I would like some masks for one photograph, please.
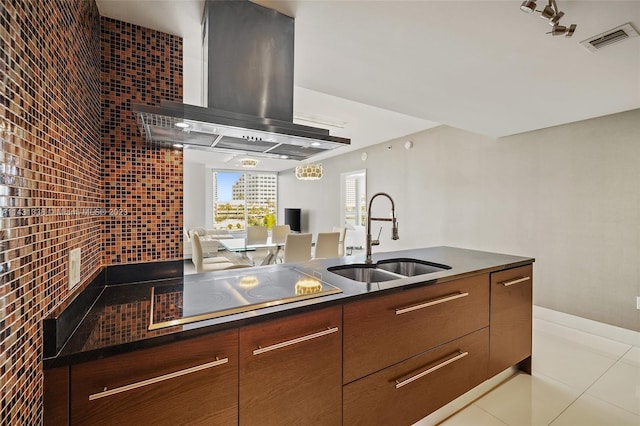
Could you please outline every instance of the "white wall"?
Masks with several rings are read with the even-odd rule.
[[[279,206],[286,207],[295,204],[308,212],[310,233],[328,229],[339,221],[339,176],[342,172],[366,168],[368,197],[379,191],[389,192],[395,200],[400,228],[400,240],[392,241],[386,224],[377,251],[426,246],[446,245],[536,257],[534,301],[537,305],[630,329],[640,331],[640,311],[636,309],[636,296],[640,295],[640,109],[614,115],[498,139],[491,138],[444,126],[365,149],[369,156],[365,162],[360,159],[362,150],[323,161],[325,176],[317,182],[296,181],[291,171],[282,173],[279,182]],[[374,215],[387,214],[388,204],[382,197],[374,203]],[[406,150],[403,146],[406,140],[414,141],[414,149]]]
[[[203,56],[201,27],[197,26],[200,28],[193,30],[185,31],[183,35],[183,103],[201,106],[206,106],[203,92]],[[200,22],[202,9],[198,12],[193,12],[194,22]]]
[[[206,169],[204,165],[195,163],[189,163],[185,162],[183,169],[184,174],[183,179],[184,194],[183,203],[183,223],[186,228],[199,227],[206,227],[205,219],[206,207]]]

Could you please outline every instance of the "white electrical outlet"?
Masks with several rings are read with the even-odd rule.
[[[636,305],[636,309],[640,310],[640,296],[637,296]]]
[[[69,288],[73,288],[80,282],[81,260],[81,248],[77,248],[70,251],[69,256],[68,268],[69,284]]]

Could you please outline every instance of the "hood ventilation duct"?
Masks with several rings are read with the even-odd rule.
[[[148,143],[163,145],[182,145],[210,151],[299,160],[350,144],[350,139],[331,136],[328,130],[293,123],[294,19],[278,12],[244,0],[206,0],[203,21],[203,44],[206,92],[208,108],[163,101],[159,106],[132,105]]]

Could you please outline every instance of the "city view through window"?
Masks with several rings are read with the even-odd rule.
[[[249,173],[235,172],[213,171],[213,220],[215,229],[227,229],[231,231],[243,231],[248,226],[263,225],[271,229],[276,223],[277,201],[277,173]]]

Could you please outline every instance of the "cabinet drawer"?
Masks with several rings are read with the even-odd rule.
[[[309,425],[341,425],[342,314],[341,305],[242,328],[240,330],[240,425],[286,425],[290,424]]]
[[[234,330],[192,339],[71,366],[71,425],[153,424],[158,425],[188,424],[193,425],[219,425],[237,424],[238,331]]]
[[[490,373],[493,375],[523,360],[531,355],[532,349],[532,286],[533,280],[532,265],[520,267],[502,271],[491,274],[490,347]]]
[[[398,362],[416,354],[489,325],[489,278],[488,273],[459,280],[404,291],[388,296],[348,304],[344,305],[344,372],[343,383],[347,383]]]
[[[416,356],[398,364],[344,386],[343,391],[343,415],[344,425],[409,425],[424,417],[487,379],[489,333],[486,327],[471,334]]]

